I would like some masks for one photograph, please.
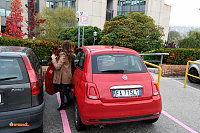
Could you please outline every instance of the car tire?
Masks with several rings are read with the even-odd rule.
[[[75,126],[77,131],[80,131],[86,128],[84,124],[82,122],[80,116],[78,107],[77,102],[75,99],[74,106],[74,114],[75,112],[74,120]]]
[[[199,84],[200,83],[200,79],[195,78],[190,76],[188,76],[188,78],[191,83],[195,83]],[[198,70],[192,69],[190,71],[189,69],[189,74],[199,77],[199,75],[197,71]]]
[[[156,118],[152,119],[144,120],[145,123],[150,123],[148,124],[153,123],[154,123],[158,121],[159,118]]]

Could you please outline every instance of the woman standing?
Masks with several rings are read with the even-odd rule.
[[[72,81],[72,77],[71,64],[74,58],[75,58],[75,54],[72,51],[70,42],[66,41],[64,41],[62,45],[62,50],[57,57],[54,54],[50,57],[52,58],[52,62],[55,68],[54,71],[54,75],[53,80],[54,88],[58,88],[59,93],[60,91],[61,104],[59,108],[57,110],[67,109],[65,108],[69,105],[70,99],[69,93],[70,91]],[[67,103],[64,102],[64,95],[65,95],[67,99]]]

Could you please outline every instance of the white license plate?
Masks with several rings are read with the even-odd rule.
[[[130,89],[126,90],[114,90],[112,91],[113,95],[114,98],[125,97],[137,97],[142,96],[142,92],[141,89]]]

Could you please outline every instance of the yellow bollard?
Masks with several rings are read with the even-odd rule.
[[[161,75],[162,70],[160,66],[154,64],[144,61],[144,63],[157,68],[159,69],[158,80],[157,84],[159,88],[160,83]]]
[[[188,73],[189,63],[198,64],[200,65],[199,63],[192,61],[188,61],[187,64],[185,76],[184,88],[186,88],[187,76],[190,76],[195,78],[200,79],[199,77],[189,74]]]
[[[186,84],[187,80],[188,70],[190,61],[188,61],[187,64],[185,76],[184,88],[186,88]]]

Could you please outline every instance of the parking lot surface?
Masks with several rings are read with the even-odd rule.
[[[152,124],[148,124],[141,122],[135,122],[125,123],[106,125],[102,128],[98,126],[89,126],[81,133],[94,133],[92,132],[99,133],[135,133],[133,132],[142,133],[188,133],[190,132],[195,133],[200,132],[200,110],[199,112],[200,106],[200,84],[193,84],[188,82],[186,88],[183,87],[184,82],[184,78],[161,78],[160,90],[162,98],[163,106],[163,111],[159,119],[156,123]],[[62,132],[69,133],[77,133],[74,124],[74,112],[73,105],[70,105],[66,110],[61,112],[56,110],[57,109],[59,100],[56,95],[51,96],[45,93],[45,100],[46,104],[44,114],[44,133],[64,133]],[[151,74],[157,82],[157,74]],[[64,129],[63,127],[64,124]]]

